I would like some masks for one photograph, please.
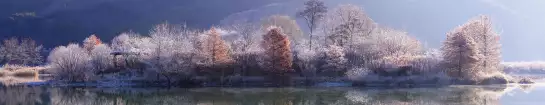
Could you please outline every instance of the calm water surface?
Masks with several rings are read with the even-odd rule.
[[[508,86],[455,86],[436,88],[413,88],[395,89],[373,88],[350,88],[346,87],[338,88],[194,88],[190,89],[176,88],[167,89],[153,88],[88,88],[44,87],[13,87],[0,89],[0,105],[501,105],[542,105],[545,101],[545,86],[539,85],[512,85]]]

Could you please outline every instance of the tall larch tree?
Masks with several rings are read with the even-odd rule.
[[[292,68],[292,55],[290,46],[290,42],[286,35],[283,33],[281,29],[276,27],[272,27],[267,34],[264,35],[262,44],[262,48],[265,50],[264,67],[271,72],[276,73],[282,75],[286,74],[285,73],[293,71]]]
[[[210,29],[207,40],[205,44],[206,47],[204,47],[206,52],[210,55],[207,56],[211,57],[209,59],[212,63],[214,65],[218,64],[222,64],[227,63],[232,61],[231,57],[229,53],[229,48],[225,42],[221,37],[219,33],[217,31],[214,27]]]
[[[468,31],[464,30],[464,26],[462,26],[457,29],[447,34],[447,39],[443,43],[442,49],[444,62],[443,63],[444,68],[450,76],[463,79],[467,79],[474,80],[478,79],[478,74],[480,73],[479,62],[481,61],[482,57],[479,52],[478,46],[472,37],[468,35]]]
[[[309,29],[309,48],[312,48],[313,34],[314,31],[322,19],[323,19],[327,12],[327,8],[322,0],[310,0],[306,2],[305,3],[305,9],[301,11],[300,10],[297,14],[298,17],[302,17],[306,22]]]
[[[481,63],[481,66],[483,70],[483,72],[487,73],[491,73],[500,71],[501,67],[500,68],[501,56],[501,49],[500,38],[499,34],[495,32],[492,28],[492,24],[489,17],[487,16],[482,15],[472,19],[467,23],[466,23],[464,28],[468,33],[475,41],[478,45],[479,46],[480,54],[483,55],[483,59]]]

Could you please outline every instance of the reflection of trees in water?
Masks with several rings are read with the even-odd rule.
[[[51,90],[50,88],[51,94],[51,104],[54,105],[112,105],[117,102],[115,97],[112,99],[104,97],[99,97],[97,94],[86,89],[80,88],[52,88]]]
[[[442,105],[446,104],[463,105],[476,105],[499,104],[499,98],[507,89],[504,87],[457,87],[435,88],[394,89],[369,89],[347,88],[311,88],[307,89],[291,88],[230,88],[226,89],[218,88],[173,89],[151,89],[147,88],[143,89],[123,88],[108,89],[94,88],[36,88],[15,88],[10,90],[6,89],[0,90],[0,95],[5,96],[16,96],[0,98],[0,104],[12,105],[13,104],[36,104],[69,105],[423,105]]]
[[[173,93],[166,93],[162,91],[152,91],[154,92],[139,90],[135,91],[127,90],[120,91],[109,89],[92,89],[70,88],[56,88],[51,90],[52,94],[51,96],[53,105],[191,105],[188,99],[182,96],[185,94],[176,95]]]
[[[526,93],[530,93],[536,86],[532,84],[520,84],[519,87],[522,91]]]
[[[466,105],[494,105],[499,104],[499,99],[503,92],[504,87],[489,87],[491,88],[483,87],[450,87],[446,88],[433,88],[411,89],[384,90],[377,90],[357,91],[353,90],[347,92],[345,97],[355,103],[362,104],[377,105],[419,105],[423,104],[430,105],[441,105],[445,104]]]
[[[1,87],[0,90],[0,105],[41,105],[47,103],[48,99],[47,100],[48,94],[45,90],[45,88],[37,87],[23,87],[17,86],[19,87]]]

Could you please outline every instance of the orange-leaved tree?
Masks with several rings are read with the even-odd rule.
[[[285,75],[285,73],[293,71],[292,68],[292,55],[290,47],[290,42],[286,35],[284,34],[280,28],[272,27],[274,28],[270,28],[269,32],[263,36],[262,48],[265,50],[265,55],[263,60],[264,68],[270,72],[277,73],[280,75]]]
[[[97,46],[103,43],[102,42],[97,36],[96,38],[96,34],[95,36],[94,34],[90,36],[83,41],[83,47],[89,52],[90,52]]]
[[[213,65],[223,64],[232,62],[232,59],[229,53],[229,48],[225,42],[221,37],[220,35],[214,27],[212,27],[209,32],[205,43],[203,48],[205,53],[208,54],[208,61]]]

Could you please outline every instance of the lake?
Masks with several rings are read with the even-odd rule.
[[[506,85],[484,86],[459,86],[437,87],[415,88],[372,88],[338,87],[302,88],[172,88],[168,89],[164,88],[86,88],[64,87],[47,87],[43,86],[33,87],[2,87],[0,90],[0,104],[3,105],[423,105],[515,105],[535,105],[545,103],[545,85],[535,84],[533,85]]]

